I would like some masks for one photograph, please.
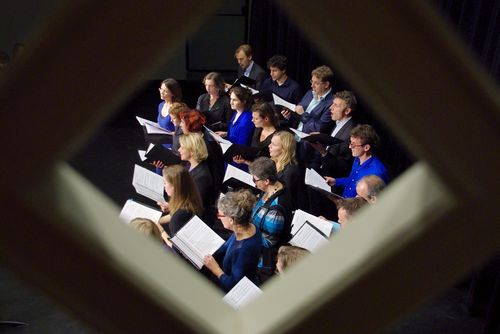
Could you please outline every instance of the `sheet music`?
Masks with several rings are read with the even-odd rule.
[[[259,93],[259,91],[248,86],[243,84],[240,84],[240,86],[247,89],[251,91],[252,95],[254,95],[258,93]]]
[[[314,170],[315,169],[306,168],[305,177],[305,184],[320,188],[328,192],[331,192],[331,188],[323,177]]]
[[[160,127],[158,123],[156,122],[145,119],[138,116],[136,116],[137,121],[138,121],[141,126],[145,126],[147,124],[152,125],[150,126]]]
[[[245,276],[223,297],[224,301],[236,309],[240,309],[247,304],[257,297],[262,294],[262,290],[259,288],[250,280]]]
[[[330,237],[332,229],[332,222],[322,219],[302,210],[297,209],[293,217],[291,225],[291,234],[294,235],[302,226],[306,221],[310,223],[320,230],[324,234],[328,237]]]
[[[203,265],[203,260],[204,256],[214,253],[224,242],[224,240],[202,221],[196,214],[190,221],[183,226],[171,240],[179,250],[185,254],[192,263],[200,269]]]
[[[289,243],[292,245],[304,248],[312,252],[316,250],[321,246],[327,243],[328,239],[317,230],[308,222],[304,223],[294,236],[293,236]]]
[[[277,95],[273,93],[272,96],[273,96],[273,100],[275,105],[279,105],[284,107],[292,111],[295,111],[297,106],[283,99]]]
[[[207,130],[212,136],[216,141],[222,144],[222,143],[230,145],[232,145],[232,143],[230,141],[223,138],[210,129],[208,127],[204,126]]]
[[[158,125],[157,124],[155,125],[147,123],[145,123],[146,132],[149,134],[158,134],[173,135],[173,132],[168,131],[162,128]]]
[[[149,198],[154,201],[164,203],[163,192],[164,187],[163,182],[163,177],[138,165],[134,165],[134,172],[132,184],[138,193],[144,196]]]
[[[301,131],[297,130],[293,128],[289,128],[291,131],[295,133],[298,137],[302,139],[310,135],[310,134],[305,133]]]
[[[227,165],[227,167],[223,182],[227,181],[228,179],[233,178],[237,179],[253,187],[255,186],[252,175],[241,170],[231,165]]]
[[[151,220],[155,222],[158,222],[162,214],[162,212],[158,210],[153,209],[134,201],[129,199],[127,200],[120,213],[119,217],[125,221],[125,222],[130,223],[131,220],[135,218],[146,218]]]

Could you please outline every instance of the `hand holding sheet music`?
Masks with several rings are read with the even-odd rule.
[[[306,167],[305,178],[305,184],[308,185],[322,189],[326,191],[330,192],[331,190],[330,186],[327,184],[325,179],[318,173],[313,169],[307,168]]]
[[[277,95],[273,93],[272,95],[273,97],[273,101],[275,105],[279,105],[284,107],[292,111],[295,111],[297,107],[298,106],[294,104],[287,101],[283,99]]]
[[[185,225],[170,239],[175,247],[191,262],[200,270],[203,266],[203,258],[207,255],[212,255],[225,241],[219,236],[197,216],[195,216]]]

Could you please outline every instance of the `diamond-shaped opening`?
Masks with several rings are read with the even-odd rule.
[[[145,263],[140,263],[142,252],[132,255],[123,249],[124,240],[130,240],[132,244],[138,238],[127,232],[123,229],[119,229],[114,226],[102,226],[97,224],[104,216],[111,221],[116,219],[112,218],[116,212],[108,207],[109,202],[105,199],[94,193],[86,184],[70,171],[65,168],[60,168],[54,179],[49,181],[52,190],[57,190],[60,185],[62,192],[57,195],[55,199],[60,200],[64,199],[70,204],[66,208],[66,202],[57,203],[56,207],[64,214],[66,209],[84,214],[75,220],[76,225],[85,223],[86,219],[88,224],[85,228],[82,224],[78,229],[82,229],[83,233],[93,234],[99,231],[94,237],[102,236],[104,242],[108,243],[107,252],[111,259],[116,255],[129,257],[126,264],[122,263],[115,263],[123,269],[129,265],[132,272],[140,267],[144,270],[145,274],[135,273],[139,282],[154,282],[159,285],[156,287],[166,295],[163,296],[171,295],[175,301],[181,301],[184,292],[191,293],[184,287],[180,288],[177,293],[169,289],[162,289],[160,280],[156,277],[148,277],[148,273],[156,273],[169,272],[164,270],[160,270],[156,271],[151,264]],[[336,244],[332,243],[328,248],[298,267],[294,274],[292,271],[289,276],[296,275],[298,280],[289,279],[285,279],[282,284],[272,283],[277,288],[271,288],[265,293],[270,295],[266,295],[249,308],[250,315],[242,315],[242,324],[247,331],[257,331],[258,329],[247,322],[260,313],[270,309],[263,306],[263,304],[268,303],[275,306],[272,296],[281,297],[290,288],[295,289],[299,287],[298,283],[299,279],[302,284],[310,282],[312,279],[303,273],[307,270],[311,270],[308,272],[321,274],[320,266],[327,261],[330,254],[334,254],[334,257],[339,257],[338,251],[348,249],[349,241],[360,240],[356,238],[363,235],[362,229],[354,227],[353,229],[341,236]],[[440,185],[438,180],[432,176],[425,166],[419,166],[414,168],[410,174],[400,181],[400,187],[392,189],[387,196],[396,201],[401,198],[401,194],[405,193],[405,187],[418,185],[432,187],[435,191],[430,193],[432,196],[425,197],[425,190],[420,189],[414,193],[415,200],[420,201],[425,208],[422,211],[434,209],[436,204],[440,204],[443,211],[452,206],[452,201],[446,199],[449,197]],[[380,228],[379,232],[387,225],[383,221],[384,217],[380,215],[384,204],[391,206],[388,199],[381,201],[380,206],[376,209],[379,213],[378,215],[375,210],[371,210],[375,214],[373,218],[372,230],[376,235],[375,228]],[[331,283],[342,281],[342,270],[336,269],[334,273],[326,273],[324,281],[318,283],[316,291],[331,285]],[[170,265],[174,266],[179,272],[173,276],[180,281],[184,279],[188,282],[192,281],[195,286],[203,286],[195,279],[191,279],[186,276],[183,268],[174,263],[176,261],[164,260]],[[289,312],[298,312],[301,307],[296,305],[289,305],[276,314],[276,318],[284,322],[289,315]],[[232,325],[228,323],[220,325],[214,325],[207,314],[202,315],[203,319],[198,325],[211,323],[212,330],[226,331],[230,329]],[[160,253],[154,250],[154,247],[146,246],[147,242],[137,240],[137,245],[146,249],[143,253],[151,255],[153,259],[161,259]],[[210,298],[214,299],[216,295],[209,289],[204,299],[198,295],[193,297],[193,301],[202,301],[212,303]],[[273,324],[279,324],[279,320],[271,319],[259,324],[261,330],[266,331],[274,326]],[[407,224],[413,219],[421,219],[422,212],[418,210],[411,215],[407,215]],[[297,303],[302,300],[310,300],[314,294],[299,294],[295,298]],[[225,309],[214,302],[213,307],[213,311],[222,310],[224,312],[232,313],[229,309]],[[185,300],[182,313],[191,308],[197,309],[199,305],[188,305]],[[370,248],[368,246],[358,253],[360,259]],[[368,211],[359,217],[359,221],[368,219]],[[395,226],[392,235],[395,238],[401,231]],[[165,302],[165,306],[170,309],[173,303],[160,300],[159,303]],[[138,266],[129,263],[134,262],[134,255],[136,256]],[[301,319],[298,316],[295,322],[289,322],[289,327]],[[93,204],[92,210],[89,211],[88,206],[82,203],[89,204]],[[346,263],[346,268],[352,266],[355,261],[351,263]],[[406,228],[403,221],[399,228]],[[373,243],[372,247],[379,247],[379,244]],[[323,295],[326,297],[331,297],[332,293]],[[89,203],[84,202],[92,198]],[[410,230],[411,225],[406,226]],[[145,291],[146,294],[153,291]],[[98,216],[92,216],[98,213]],[[217,318],[220,319],[220,313]],[[378,240],[382,243],[382,239]]]

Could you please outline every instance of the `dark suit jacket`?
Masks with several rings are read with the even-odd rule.
[[[340,130],[334,137],[343,141],[344,142],[332,145],[328,149],[327,153],[321,160],[320,174],[324,176],[340,177],[344,177],[348,175],[352,165],[353,159],[351,150],[349,149],[350,135],[351,130],[354,128],[355,124],[352,117]]]
[[[228,95],[221,95],[211,108],[209,107],[210,99],[210,95],[206,93],[199,96],[196,109],[202,112],[205,116],[207,120],[206,125],[210,127],[210,125],[220,121],[220,123],[215,126],[211,127],[212,130],[217,131],[227,131],[228,123],[232,117],[233,111],[230,106],[229,99]]]
[[[254,88],[259,89],[261,84],[266,77],[267,75],[266,71],[260,66],[255,62],[254,61],[252,69],[250,72],[249,78],[256,80],[256,84]],[[245,70],[241,69],[241,67],[238,67],[238,78],[242,76],[244,74]]]
[[[304,112],[301,116],[296,113],[292,113],[290,120],[293,127],[297,127],[301,121],[304,124],[302,130],[304,133],[316,132],[329,133],[334,125],[331,116],[329,108],[333,102],[333,90],[328,94],[326,95],[324,99],[320,101],[318,105],[308,114]],[[306,110],[313,98],[312,90],[309,90],[302,99],[299,104]]]

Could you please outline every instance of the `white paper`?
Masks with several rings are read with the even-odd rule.
[[[181,228],[171,240],[178,249],[199,269],[201,269],[203,265],[203,258],[207,255],[212,255],[224,242],[224,240],[202,221],[196,214],[188,223]]]
[[[232,143],[230,141],[223,138],[210,129],[208,127],[204,126],[207,130],[212,136],[215,140],[221,144],[232,145]]]
[[[144,161],[148,158],[145,156],[155,145],[151,143],[150,143],[147,150],[138,150],[139,158],[140,156],[141,161]]]
[[[259,93],[259,91],[243,84],[240,84],[240,86],[247,89],[251,91],[252,95],[254,95],[258,93]]]
[[[149,134],[160,134],[173,135],[173,132],[168,131],[162,128],[158,125],[154,125],[147,123],[145,123],[146,132]]]
[[[284,107],[292,111],[295,111],[297,106],[283,99],[277,95],[273,93],[272,96],[273,96],[273,100],[275,105],[279,105]]]
[[[227,165],[227,167],[223,182],[227,181],[228,179],[233,178],[237,179],[253,187],[255,187],[255,183],[253,181],[253,177],[252,175],[241,170],[231,165]]]
[[[328,239],[323,236],[322,234],[312,227],[312,225],[307,221],[298,231],[292,238],[289,243],[292,245],[304,248],[312,252],[316,250],[321,246],[327,243]]]
[[[291,234],[294,235],[306,221],[313,225],[317,228],[328,237],[330,237],[332,228],[332,222],[322,219],[302,210],[297,209],[293,217],[291,224]]]
[[[331,188],[323,177],[319,174],[313,169],[306,168],[305,175],[305,184],[320,188],[328,192],[331,192]]]
[[[136,218],[146,218],[151,220],[155,222],[158,222],[163,212],[148,207],[132,200],[128,200],[123,207],[119,216],[123,220],[128,223],[132,220]]]
[[[305,133],[301,131],[297,130],[293,128],[288,128],[292,131],[300,138],[302,139],[310,135],[310,134]]]
[[[250,280],[245,276],[223,297],[224,301],[236,309],[240,309],[247,304],[257,297],[262,294],[262,290],[259,288]]]
[[[232,143],[226,144],[228,143],[220,143],[220,144],[223,154],[225,154],[228,149],[232,146]]]
[[[134,165],[134,172],[132,184],[137,192],[142,195],[149,198],[154,201],[164,203],[165,201],[163,194],[164,188],[163,181],[163,177],[138,165]]]

